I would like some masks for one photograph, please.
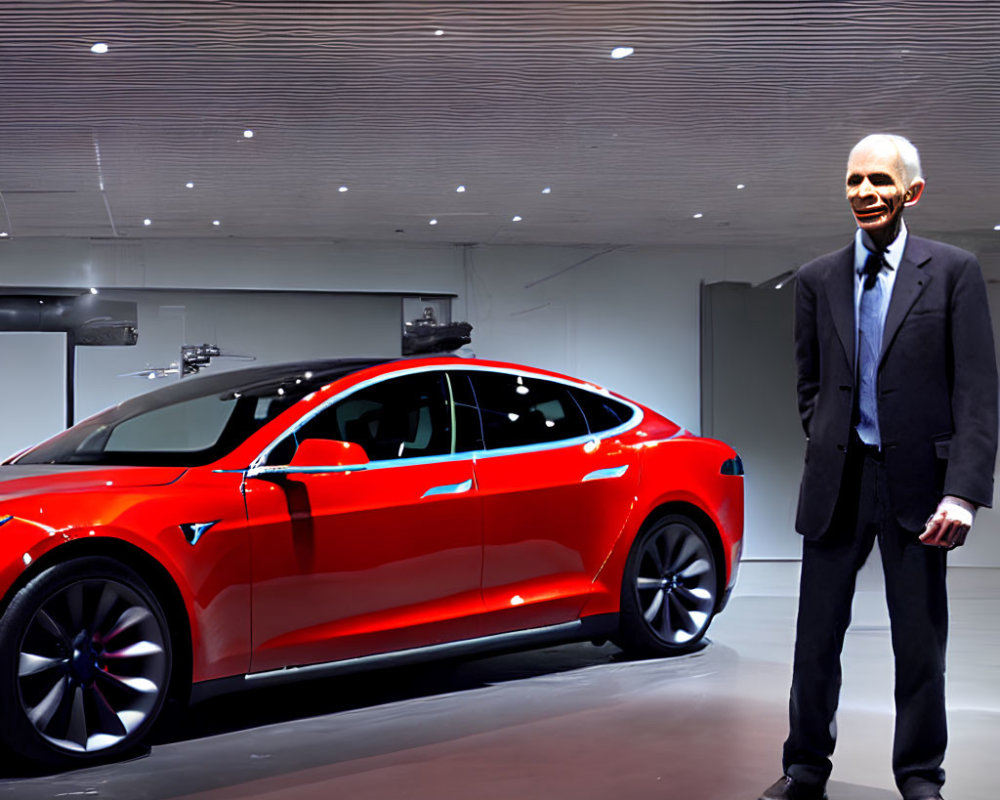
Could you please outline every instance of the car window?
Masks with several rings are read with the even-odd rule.
[[[615,428],[631,419],[635,411],[626,404],[603,395],[573,387],[570,391],[585,415],[591,433],[597,433]]]
[[[272,450],[267,463],[287,463],[297,442],[313,438],[347,441],[361,445],[371,461],[416,458],[453,453],[452,419],[444,372],[417,373],[385,380],[362,389],[323,410]]]
[[[210,396],[197,398],[156,409],[142,416],[126,420],[111,429],[103,448],[109,451],[126,452],[161,451],[201,451],[214,445],[232,416],[238,400],[232,397],[224,399]]]
[[[486,449],[512,447],[551,442],[587,435],[588,429],[586,421],[568,386],[551,381],[514,374],[487,372],[469,372],[481,415]]]

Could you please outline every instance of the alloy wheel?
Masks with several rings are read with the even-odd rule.
[[[24,714],[39,736],[52,747],[68,754],[94,754],[120,745],[159,712],[169,681],[169,636],[159,608],[132,586],[117,579],[93,577],[75,581],[56,590],[37,607],[26,627],[19,648],[17,666],[17,695]]]

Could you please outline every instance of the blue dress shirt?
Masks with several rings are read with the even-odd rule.
[[[907,236],[905,224],[901,221],[900,233],[882,254],[886,263],[877,275],[877,286],[867,291],[876,292],[878,305],[875,309],[879,323],[871,334],[875,352],[881,354],[884,325],[898,268],[902,258]],[[858,365],[860,332],[860,308],[865,276],[863,270],[869,254],[876,249],[867,234],[858,228],[855,239],[855,364]],[[863,409],[872,409],[871,418],[863,411],[856,429],[861,440],[867,444],[881,448],[881,442],[877,416],[876,383],[863,384],[859,382],[858,392],[865,392],[859,399],[859,406]]]

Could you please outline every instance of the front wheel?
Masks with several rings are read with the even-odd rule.
[[[171,646],[169,629],[162,607],[144,581],[130,569],[109,558],[88,557],[58,564],[39,574],[16,594],[0,621],[0,709],[4,723],[1,734],[12,751],[42,764],[82,763],[119,754],[134,747],[150,729],[163,705],[171,678]]]
[[[690,651],[705,634],[717,606],[718,580],[715,557],[707,536],[698,524],[688,517],[674,514],[662,517],[646,524],[636,538],[625,567],[622,586],[619,633],[616,642],[627,654],[644,657],[668,655]]]

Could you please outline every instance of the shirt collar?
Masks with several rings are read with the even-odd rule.
[[[905,223],[901,218],[900,223],[900,230],[897,236],[884,252],[885,261],[893,269],[898,269],[903,255],[908,234]],[[855,235],[855,264],[856,270],[862,270],[869,253],[876,249],[870,238],[862,229],[858,228]]]

